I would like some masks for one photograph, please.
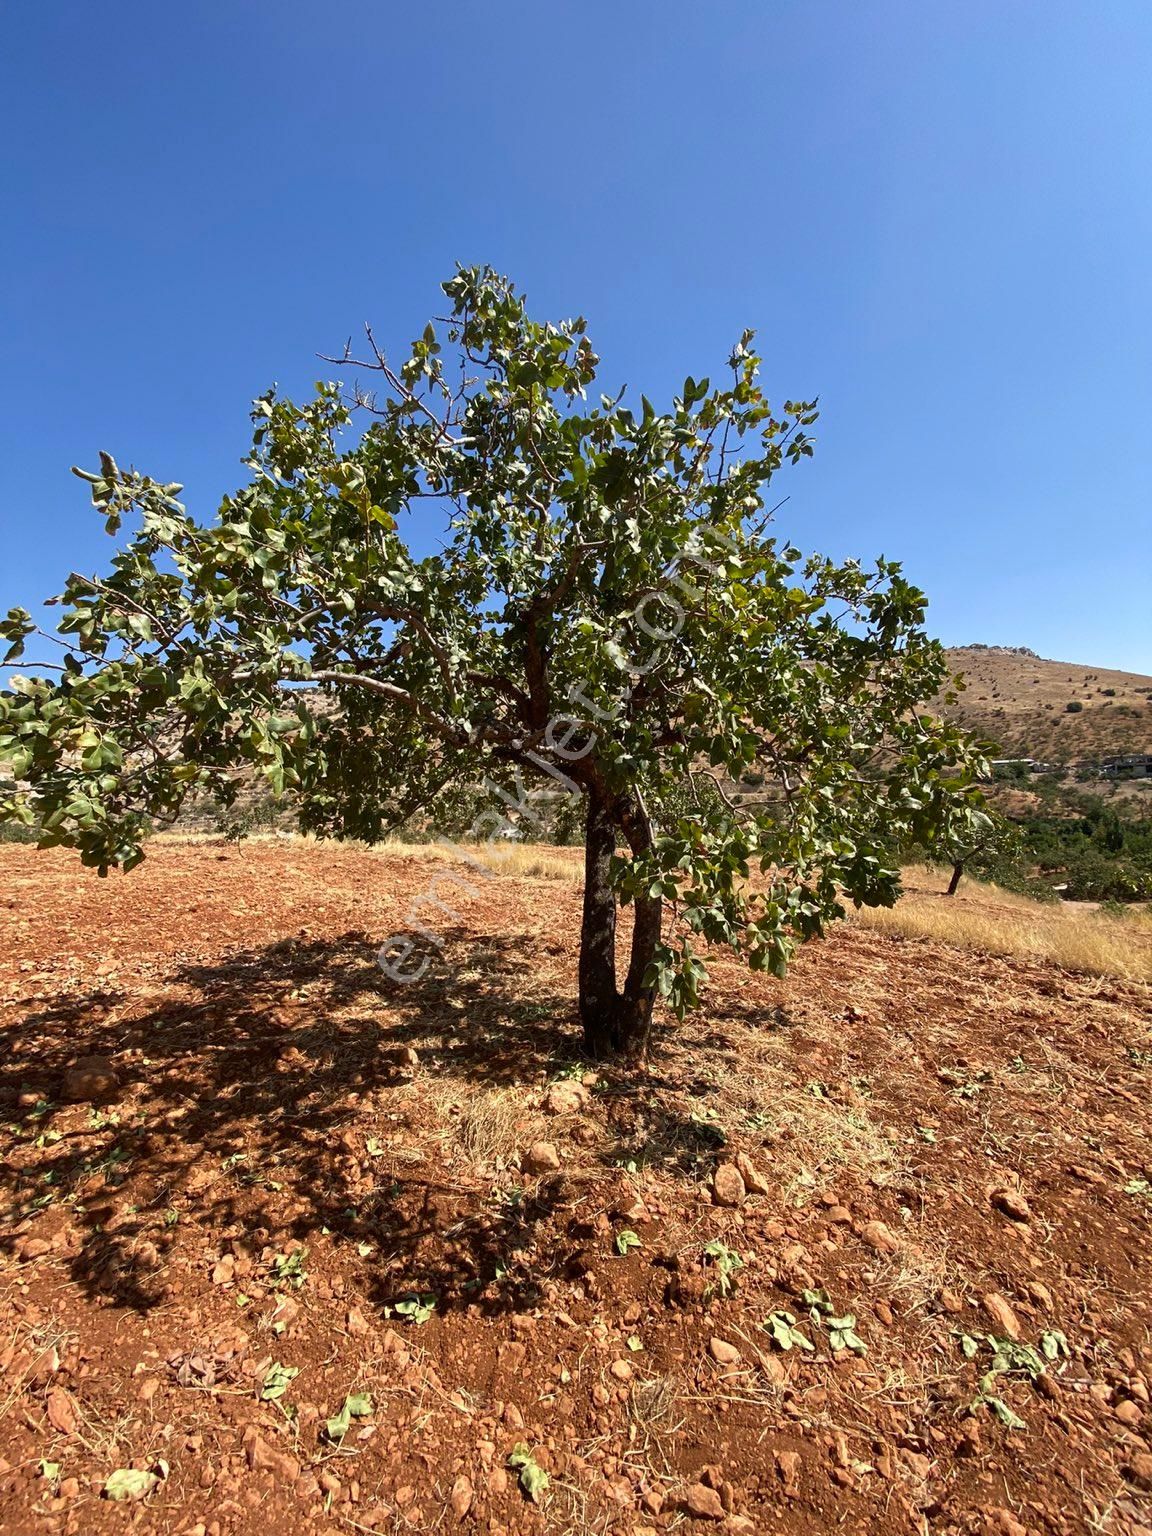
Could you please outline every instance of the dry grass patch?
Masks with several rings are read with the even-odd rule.
[[[846,1169],[880,1187],[900,1176],[903,1165],[896,1146],[871,1119],[863,1107],[838,1102],[817,1091],[819,1084],[798,1088],[783,1074],[772,1099],[779,1128],[790,1133],[789,1139],[773,1148],[773,1170],[782,1175],[782,1191],[789,1204],[805,1205],[810,1194],[827,1183],[828,1173]]]
[[[574,883],[582,882],[582,850],[515,842],[453,843],[442,842],[412,843],[389,841],[376,850],[385,856],[397,856],[430,862],[458,864],[462,873],[469,867],[478,865],[496,874],[522,878],[542,878]]]
[[[414,842],[390,838],[370,850],[383,858],[397,857],[431,863],[457,864],[464,875],[469,865],[478,866],[495,874],[515,877],[552,879],[569,883],[580,883],[583,878],[583,849],[576,847],[500,841],[472,842],[463,840]],[[228,840],[219,832],[206,829],[179,829],[158,833],[152,841],[162,846],[177,847],[225,846]],[[246,836],[242,845],[269,844],[288,847],[308,845],[315,846],[320,841],[310,834],[281,830],[258,830]],[[366,848],[370,845],[352,843],[346,846]]]
[[[630,1456],[638,1456],[650,1466],[654,1483],[672,1473],[669,1457],[670,1442],[683,1426],[684,1420],[678,1409],[680,1387],[676,1379],[668,1375],[657,1374],[635,1380],[631,1385],[628,1401]]]
[[[771,1174],[778,1184],[781,1198],[788,1204],[801,1207],[837,1173],[844,1170],[878,1187],[892,1183],[906,1172],[902,1150],[872,1117],[868,1098],[850,1089],[837,1088],[840,1076],[829,1074],[829,1081],[798,1082],[794,1062],[784,1041],[766,1047],[774,1059],[761,1059],[725,1079],[717,1106],[720,1121],[735,1128],[743,1124],[762,1133],[770,1151]]]
[[[45,1382],[53,1379],[63,1353],[75,1339],[75,1333],[51,1317],[41,1322],[31,1323],[18,1320],[11,1335],[0,1344],[0,1370],[3,1374],[5,1390],[0,1396],[0,1420],[4,1419],[24,1394],[38,1392]]]
[[[944,1287],[962,1291],[973,1289],[968,1277],[952,1260],[945,1238],[921,1224],[896,1230],[901,1246],[895,1255],[880,1258],[873,1264],[876,1292],[896,1301],[902,1314],[929,1312]]]
[[[138,1415],[127,1409],[113,1416],[103,1414],[91,1404],[74,1395],[71,1399],[76,1424],[69,1437],[60,1443],[63,1447],[74,1440],[98,1460],[112,1467],[132,1454],[135,1433],[140,1426]]]
[[[984,887],[969,883],[958,896],[949,898],[919,876],[893,908],[863,908],[852,920],[882,934],[935,941],[952,947],[1002,955],[1095,975],[1112,976],[1127,980],[1152,981],[1152,927],[1143,916],[1118,917],[1078,904],[1042,904],[991,886]]]
[[[432,1108],[442,1126],[445,1139],[453,1143],[470,1163],[477,1167],[506,1164],[536,1138],[543,1124],[542,1117],[534,1113],[523,1090],[499,1087],[462,1092],[434,1090],[431,1097]]]

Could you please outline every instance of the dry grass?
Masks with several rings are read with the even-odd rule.
[[[459,864],[463,870],[471,863],[500,874],[520,878],[541,878],[580,884],[583,878],[583,852],[581,848],[511,842],[407,842],[391,838],[373,850],[383,858],[398,857],[438,863]],[[190,829],[161,832],[152,840],[157,844],[171,846],[225,845],[226,839],[218,832]],[[244,844],[267,844],[288,845],[315,844],[317,840],[309,835],[284,831],[258,831],[245,838]]]
[[[968,880],[953,899],[943,895],[944,880],[917,872],[909,878],[906,893],[894,908],[862,909],[853,920],[883,934],[930,940],[958,948],[1009,956],[1095,975],[1113,976],[1128,980],[1152,981],[1152,924],[1141,914],[1118,918],[1082,904],[1044,904]]]
[[[18,1322],[11,1337],[0,1342],[0,1348],[11,1345],[15,1355],[7,1366],[4,1396],[0,1397],[0,1419],[4,1418],[24,1393],[36,1390],[36,1383],[46,1372],[50,1378],[57,1368],[61,1354],[75,1338],[74,1333],[52,1318],[35,1323]],[[54,1362],[49,1369],[45,1364],[49,1359]]]
[[[879,1188],[897,1181],[905,1175],[905,1154],[873,1117],[867,1095],[841,1083],[842,1064],[830,1056],[819,1067],[829,1080],[798,1080],[793,1049],[787,1035],[749,1036],[740,1042],[738,1070],[726,1065],[714,1101],[720,1123],[734,1130],[742,1124],[764,1136],[770,1149],[771,1175],[786,1205],[802,1207],[843,1170]]]
[[[677,1406],[681,1385],[673,1376],[656,1374],[634,1380],[630,1388],[627,1407],[629,1424],[629,1459],[646,1465],[652,1482],[657,1484],[673,1475],[670,1454],[675,1437],[683,1427],[684,1419]]]
[[[1152,737],[1152,710],[1146,690],[1152,683],[1147,676],[997,652],[965,648],[948,651],[949,668],[964,675],[967,685],[953,706],[933,701],[947,716],[1001,745],[1003,755],[1024,755],[1060,762],[1112,752],[1147,750]],[[1081,710],[1069,714],[1065,706],[1074,700],[1081,704]]]
[[[900,1176],[903,1166],[894,1146],[869,1116],[864,1105],[843,1104],[814,1091],[819,1085],[794,1086],[783,1072],[772,1100],[780,1128],[790,1133],[790,1138],[774,1150],[773,1169],[781,1175],[786,1199],[792,1204],[805,1205],[814,1190],[826,1182],[826,1176],[844,1168],[882,1187]]]
[[[471,1164],[482,1167],[508,1163],[520,1149],[531,1142],[541,1123],[541,1117],[533,1112],[524,1090],[500,1087],[461,1092],[457,1089],[431,1091],[430,1101],[446,1139],[455,1145]]]
[[[390,840],[378,851],[386,857],[397,856],[436,862],[458,863],[463,867],[479,864],[495,873],[520,878],[536,878],[553,879],[575,884],[583,879],[582,850],[512,842],[461,843],[407,843]]]

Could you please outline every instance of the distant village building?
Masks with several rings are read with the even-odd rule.
[[[1100,760],[1099,769],[1101,776],[1110,778],[1139,779],[1152,777],[1152,753],[1137,753],[1106,757]]]
[[[1028,775],[1058,772],[1057,766],[1028,757],[997,759],[989,760],[993,776],[996,776],[998,769],[1003,774],[1021,770]]]

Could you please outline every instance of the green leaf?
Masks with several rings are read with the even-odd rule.
[[[272,1272],[276,1285],[289,1284],[298,1289],[304,1285],[307,1279],[307,1272],[304,1267],[304,1261],[307,1255],[307,1248],[293,1250],[291,1253],[279,1253],[274,1256],[272,1262]]]
[[[371,1396],[366,1393],[349,1393],[346,1397],[339,1413],[329,1418],[326,1423],[326,1432],[330,1441],[339,1444],[347,1434],[353,1418],[369,1416],[373,1410]]]
[[[786,1352],[795,1346],[805,1350],[813,1350],[815,1346],[796,1325],[797,1318],[789,1312],[781,1310],[772,1312],[761,1326],[768,1332],[778,1347]]]
[[[866,1345],[855,1330],[856,1318],[849,1314],[842,1317],[828,1317],[827,1322],[830,1346],[835,1350],[848,1349],[864,1357],[867,1353]]]
[[[728,1248],[727,1244],[721,1239],[713,1239],[703,1249],[704,1256],[712,1262],[718,1270],[720,1278],[719,1287],[722,1296],[727,1296],[732,1288],[731,1276],[744,1267],[743,1260],[739,1253]]]
[[[508,1466],[519,1473],[519,1484],[524,1494],[533,1502],[538,1502],[550,1486],[550,1476],[536,1462],[529,1447],[522,1442],[515,1445],[508,1458]]]
[[[275,1401],[282,1398],[288,1387],[299,1373],[299,1368],[286,1366],[277,1362],[270,1366],[264,1377],[260,1394],[261,1399],[267,1401]]]
[[[434,1293],[423,1293],[408,1297],[396,1302],[393,1307],[395,1313],[416,1325],[424,1325],[433,1316],[438,1298]]]
[[[617,1234],[615,1241],[615,1246],[618,1254],[625,1257],[631,1249],[642,1247],[642,1242],[638,1235],[632,1230],[624,1230]]]
[[[1041,1353],[1048,1362],[1056,1362],[1061,1356],[1070,1357],[1070,1351],[1066,1337],[1062,1331],[1056,1330],[1050,1330],[1042,1334],[1040,1341]]]
[[[1001,1422],[1010,1430],[1022,1430],[1026,1428],[1025,1422],[999,1397],[985,1395],[983,1400]]]
[[[149,1471],[125,1468],[117,1470],[110,1474],[104,1485],[103,1492],[104,1496],[114,1501],[129,1501],[143,1499],[154,1489],[160,1480],[157,1475]]]

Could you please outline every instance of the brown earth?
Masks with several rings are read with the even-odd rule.
[[[946,651],[952,674],[963,676],[966,686],[954,704],[934,699],[933,706],[967,729],[998,744],[1004,756],[1020,755],[1060,764],[1095,759],[1105,755],[1152,751],[1152,678],[1143,675],[1038,658],[1011,651],[966,647]],[[1083,707],[1069,714],[1067,704],[1076,701]]]
[[[0,846],[0,1078],[6,1217],[0,1242],[0,1519],[7,1533],[351,1531],[654,1532],[1128,1533],[1148,1530],[1152,1509],[1149,1295],[1151,1023],[1147,989],[843,928],[805,952],[784,984],[719,960],[707,1006],[682,1029],[664,1028],[648,1075],[584,1071],[572,1012],[576,881],[476,877],[472,892],[440,884],[446,962],[406,989],[384,979],[373,956],[430,882],[428,861],[302,843],[156,846],[139,872],[102,883],[64,855]],[[520,1443],[552,1480],[536,1504],[522,1494],[509,1458]],[[141,1499],[115,1503],[102,1491],[117,1468],[142,1472]],[[811,1348],[782,1349],[763,1324],[787,1311]],[[985,1387],[998,1336],[1019,1343]],[[351,1392],[361,1412],[325,1430]],[[855,1318],[833,1341],[828,1311]]]

